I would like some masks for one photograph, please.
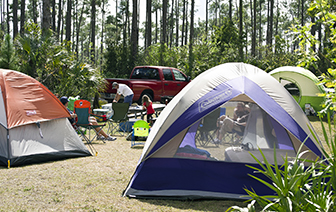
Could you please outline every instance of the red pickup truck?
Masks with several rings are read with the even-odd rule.
[[[187,76],[182,72],[175,68],[159,66],[137,66],[131,71],[130,79],[110,78],[106,78],[108,83],[107,87],[103,93],[101,93],[102,98],[107,99],[110,103],[115,98],[116,89],[112,89],[112,83],[115,82],[125,84],[131,88],[134,93],[133,102],[138,102],[136,103],[141,104],[143,94],[150,97],[152,101],[156,101],[165,102],[166,99],[170,100],[190,82],[190,77]]]

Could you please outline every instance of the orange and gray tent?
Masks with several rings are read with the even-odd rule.
[[[85,156],[90,156],[91,154],[85,146],[68,120],[70,114],[60,101],[43,85],[36,80],[22,73],[16,71],[0,69],[0,165],[11,166],[15,166],[74,157]]]

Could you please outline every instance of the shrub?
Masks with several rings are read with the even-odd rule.
[[[260,196],[252,190],[244,189],[251,198],[250,204],[245,208],[234,206],[230,207],[227,211],[256,211],[256,208],[262,208],[262,211],[335,211],[336,208],[334,202],[336,196],[333,189],[336,185],[336,170],[334,165],[336,161],[335,157],[336,153],[336,148],[335,143],[336,135],[334,130],[335,124],[331,126],[330,116],[328,116],[328,129],[324,128],[324,124],[321,119],[322,129],[329,153],[323,147],[320,142],[320,146],[326,157],[311,162],[303,157],[306,152],[301,152],[292,160],[286,157],[282,166],[279,166],[276,161],[275,150],[274,151],[274,165],[269,163],[260,149],[260,151],[263,156],[263,163],[253,156],[261,168],[248,166],[257,172],[261,173],[269,178],[271,182],[267,182],[255,176],[249,175],[274,191],[274,195],[266,196]],[[311,130],[314,137],[318,140],[316,134]],[[303,164],[311,164],[306,166]]]

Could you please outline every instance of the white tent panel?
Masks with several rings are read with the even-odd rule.
[[[11,153],[11,157],[17,157],[38,154],[43,154],[52,152],[69,151],[80,149],[85,151],[86,148],[72,127],[67,118],[63,118],[40,123],[41,125],[40,129],[36,124],[32,124],[14,128],[10,130],[10,135]]]
[[[2,157],[7,158],[8,154],[7,153],[8,148],[7,143],[7,131],[4,127],[0,126],[0,157]]]

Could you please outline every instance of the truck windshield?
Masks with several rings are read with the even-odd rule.
[[[157,69],[149,68],[136,68],[133,72],[131,79],[154,79],[159,80],[160,78],[159,73]]]

